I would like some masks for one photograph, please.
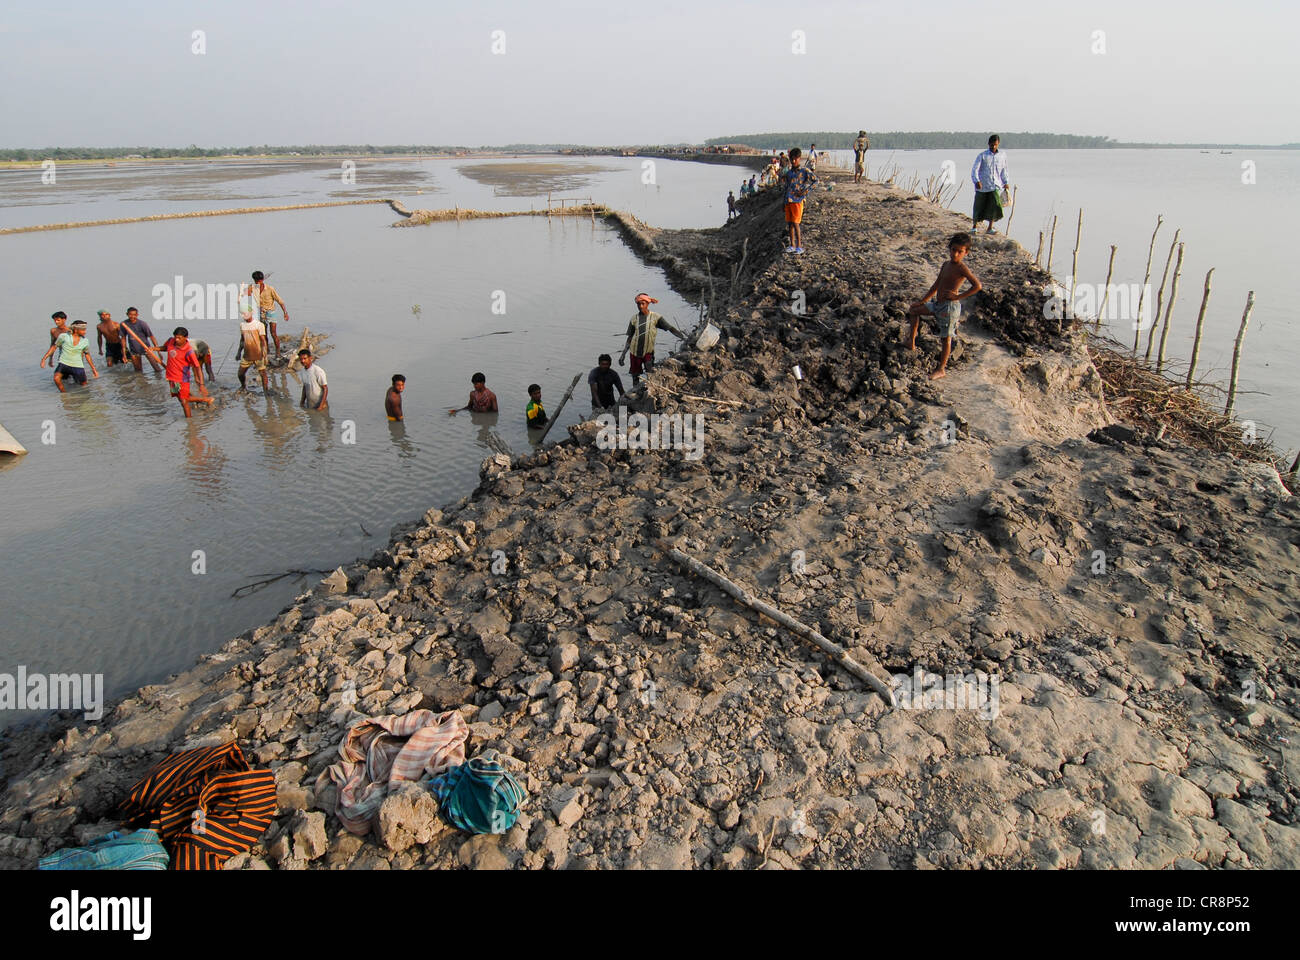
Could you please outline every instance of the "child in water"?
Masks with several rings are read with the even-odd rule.
[[[541,401],[541,386],[535,383],[529,385],[528,390],[530,400],[526,408],[526,415],[527,427],[531,429],[543,427],[547,423],[548,418]]]

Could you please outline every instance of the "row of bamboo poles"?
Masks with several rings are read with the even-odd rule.
[[[1157,377],[1165,376],[1166,350],[1175,304],[1178,298],[1184,257],[1185,244],[1180,241],[1181,229],[1177,229],[1171,243],[1157,296],[1154,314],[1148,332],[1142,363],[1149,367],[1154,349],[1156,354],[1154,372]],[[1252,289],[1248,294],[1235,341],[1223,418],[1232,419],[1236,402],[1243,342],[1255,304],[1255,293]],[[1194,384],[1215,268],[1211,268],[1205,276],[1201,301],[1196,323],[1190,361],[1182,388],[1190,394]],[[1157,238],[1165,219],[1161,214],[1153,232],[1138,301],[1132,354],[1136,359],[1140,346],[1144,300],[1151,276]],[[1051,275],[1058,218],[1053,216],[1049,233],[1040,232],[1034,262]],[[1067,290],[1072,306],[1078,273],[1078,260],[1082,236],[1083,212],[1079,209],[1072,265]],[[1102,299],[1095,321],[1098,330],[1101,325],[1109,295],[1117,247],[1112,243]],[[1288,471],[1292,477],[1300,470],[1300,452]],[[1047,263],[1040,264],[1045,238],[1047,243]],[[1160,330],[1158,347],[1156,343],[1157,326]],[[1169,290],[1167,303],[1164,297],[1167,285]],[[1008,218],[1007,233],[1011,227]]]
[[[411,214],[399,202],[386,198],[369,198],[284,205],[178,212],[122,218],[13,227],[0,229],[0,236],[5,235],[105,225],[112,225],[180,219],[273,212],[378,203],[387,204],[397,213],[407,217]]]

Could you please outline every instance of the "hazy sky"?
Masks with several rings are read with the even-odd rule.
[[[362,1],[6,0],[0,11],[0,146],[406,143],[484,145],[513,142],[646,143],[690,141],[736,133],[788,130],[1025,130],[1111,136],[1129,141],[1300,142],[1300,67],[1293,48],[1300,31],[1300,2],[1131,0],[1067,3],[1060,0],[887,0],[883,2],[669,0],[638,2],[383,0]],[[492,53],[494,30],[504,33],[504,54]],[[204,31],[205,53],[194,53],[196,29]],[[1105,53],[1094,53],[1096,31],[1104,31]],[[802,31],[805,53],[794,53],[795,31]]]

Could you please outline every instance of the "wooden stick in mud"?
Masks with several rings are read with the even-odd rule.
[[[1150,360],[1154,343],[1156,328],[1160,321],[1160,317],[1163,304],[1165,287],[1169,277],[1169,272],[1173,262],[1181,231],[1180,227],[1176,232],[1170,249],[1157,297],[1157,303],[1155,313],[1149,331],[1148,340],[1144,360]]]
[[[1051,232],[1046,265],[1046,271],[1050,276],[1054,250],[1054,240],[1057,223],[1057,217],[1054,215],[1052,223]]]
[[[1171,323],[1171,318],[1178,292],[1184,253],[1184,244],[1179,244],[1177,262],[1170,292],[1170,297],[1163,322],[1157,359],[1156,371],[1157,375],[1162,372],[1165,359],[1166,344]]]
[[[1004,229],[1005,235],[1009,237],[1011,224],[1014,214],[1016,193],[1018,192],[1018,185],[1013,187],[1011,202],[1006,225]],[[950,200],[949,206],[952,205]],[[954,194],[954,200],[956,195]]]
[[[539,446],[559,418],[559,415],[570,398],[572,393],[581,377],[581,373],[574,377],[568,389],[565,393],[560,404],[555,413],[551,418],[538,441]]]
[[[1207,272],[1205,279],[1203,297],[1197,321],[1189,368],[1186,380],[1185,388],[1190,391],[1192,387],[1194,376],[1198,361],[1204,321],[1211,292],[1211,283],[1214,267]]]
[[[1255,295],[1253,290],[1249,292],[1234,348],[1228,395],[1224,413],[1225,417],[1231,417],[1235,402],[1237,388],[1241,348],[1242,343],[1254,305]]]
[[[789,616],[767,603],[756,598],[742,587],[705,564],[660,541],[660,545],[674,561],[696,575],[711,582],[746,606],[780,624],[829,655],[834,662],[869,686],[894,708],[897,704],[889,685],[855,661],[840,647],[815,630]]]
[[[741,402],[709,397],[681,393],[670,388],[663,388],[670,394],[688,400],[714,403],[717,404],[738,407],[744,406]]]
[[[1103,298],[1096,319],[1096,326],[1099,330],[1104,316],[1106,306],[1108,301],[1115,257],[1117,249],[1117,245],[1111,245],[1109,263],[1105,283],[1103,287]]]
[[[1073,305],[1075,301],[1074,290],[1077,283],[1077,273],[1078,257],[1081,240],[1081,236],[1083,216],[1083,212],[1080,207],[1078,218],[1078,223],[1076,235],[1076,243],[1073,252],[1073,256],[1069,290],[1070,292],[1070,298],[1071,314],[1073,311]]]
[[[1038,239],[1038,244],[1036,250],[1034,261],[1036,267],[1040,266],[1040,262],[1044,238],[1044,233],[1039,230]]]
[[[1289,471],[1289,475],[1295,476],[1300,468],[1300,453],[1298,453]]]
[[[1142,309],[1147,286],[1149,281],[1156,237],[1163,223],[1163,216],[1160,215],[1151,239],[1146,270],[1140,292],[1135,324],[1135,335],[1133,347],[1133,352],[1136,356],[1140,340]]]

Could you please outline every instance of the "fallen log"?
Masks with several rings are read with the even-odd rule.
[[[868,685],[894,708],[897,704],[890,686],[850,657],[844,649],[813,629],[756,597],[737,584],[705,564],[689,556],[680,550],[665,543],[659,544],[672,559],[689,571],[714,584],[741,603],[778,623],[827,654],[832,660],[848,672]]]

